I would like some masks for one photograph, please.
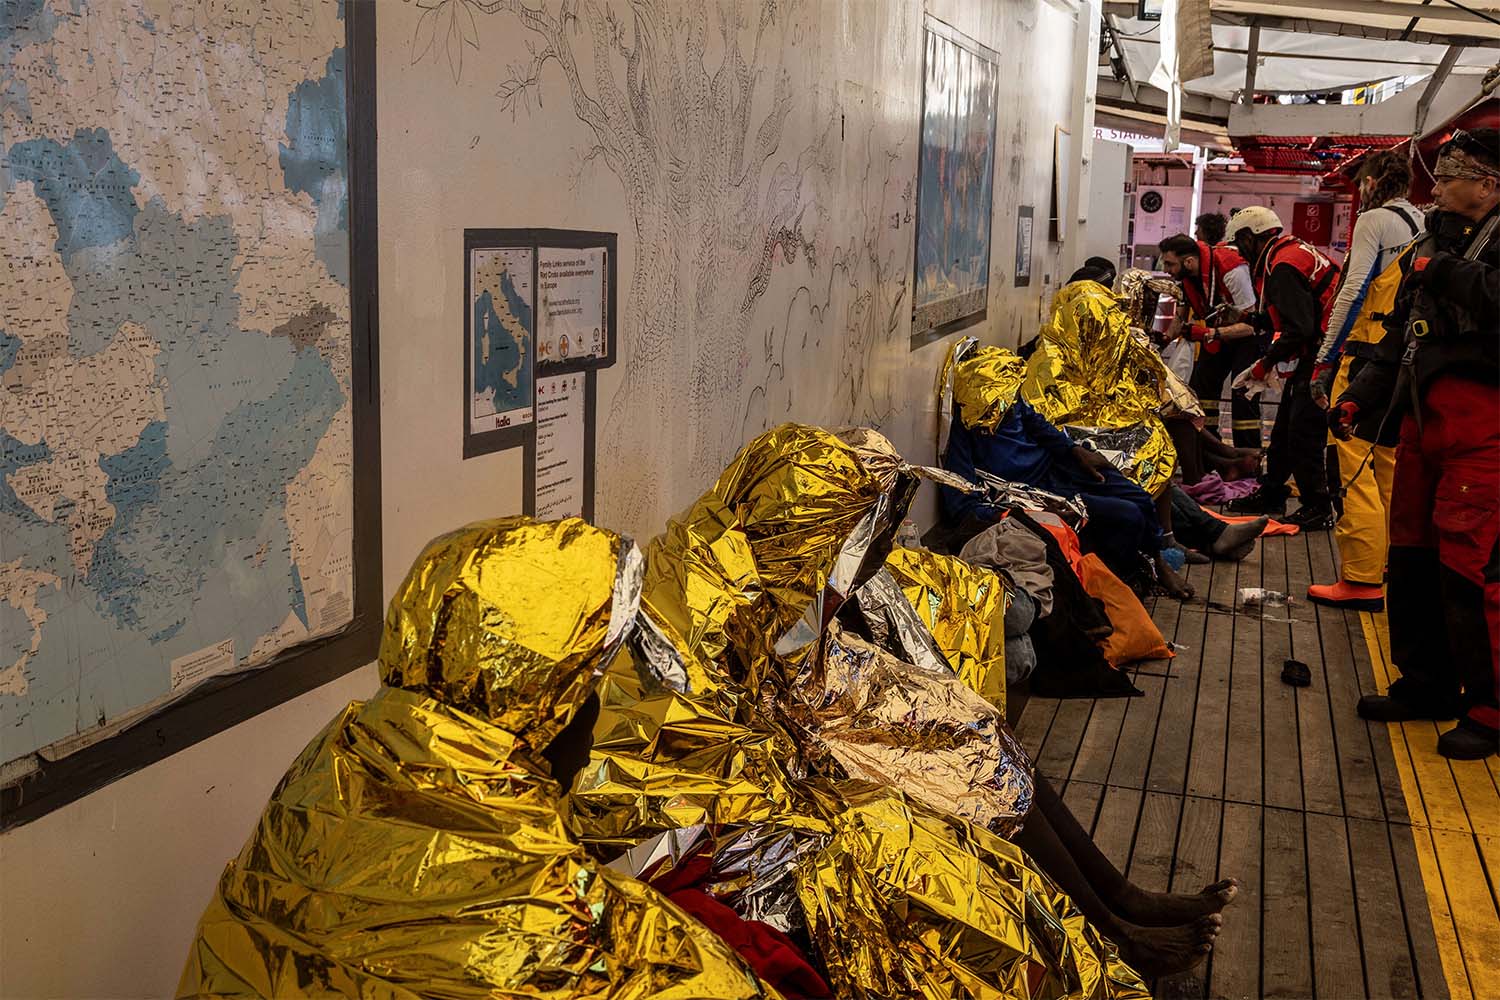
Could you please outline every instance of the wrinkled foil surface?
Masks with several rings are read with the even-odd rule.
[[[634,613],[641,568],[632,543],[576,520],[541,525],[518,518],[479,523],[435,540],[419,558],[391,604],[382,645],[382,688],[369,702],[351,704],[302,752],[279,784],[248,843],[226,869],[198,928],[178,995],[404,997],[688,998],[773,996],[722,941],[646,885],[594,863],[561,823],[558,788],[536,754],[587,699],[594,673],[609,658]]]
[[[606,672],[593,758],[568,796],[569,824],[591,849],[624,870],[649,879],[698,852],[712,857],[711,891],[745,917],[764,920],[788,932],[810,932],[813,950],[827,961],[839,997],[1132,997],[1145,995],[1136,980],[1055,888],[1026,895],[1019,886],[1047,884],[1016,849],[998,840],[1011,859],[991,873],[1004,905],[984,903],[969,921],[931,916],[915,951],[908,940],[908,917],[930,895],[966,898],[973,869],[995,865],[994,854],[972,851],[983,831],[949,809],[1000,829],[1014,829],[1031,802],[1031,764],[984,691],[1003,675],[1003,589],[921,555],[894,558],[911,569],[911,587],[950,642],[939,641],[888,568],[888,544],[904,512],[912,469],[877,435],[785,425],[750,441],[712,488],[649,545],[647,579],[636,636]],[[862,828],[848,796],[888,799],[903,817],[916,810],[944,834],[893,862],[852,832]],[[968,965],[943,965],[944,938],[973,951]],[[859,777],[911,790],[931,804],[918,806]],[[1052,930],[1040,939],[1015,918],[1025,913]],[[1023,955],[1008,965],[981,953]],[[876,639],[850,632],[844,622],[858,623]],[[970,664],[973,688],[953,664]]]
[[[1003,715],[1005,711],[1006,684],[1004,618],[1011,599],[1002,578],[991,570],[968,563],[956,557],[898,547],[892,551],[885,564],[945,655],[952,670],[972,690],[986,699]]]
[[[1129,452],[1106,454],[1121,472],[1154,496],[1167,488],[1176,464],[1176,449],[1158,413],[1168,375],[1164,361],[1144,337],[1133,332],[1127,315],[1104,286],[1083,280],[1066,285],[1056,294],[1049,322],[1042,329],[1037,348],[1027,366],[1021,396],[1054,424],[1071,432],[1075,426],[1093,431],[1140,428],[1139,444]]]

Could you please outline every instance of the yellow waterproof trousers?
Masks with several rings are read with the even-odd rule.
[[[1395,464],[1395,447],[1372,445],[1356,437],[1342,442],[1330,435],[1330,441],[1335,445],[1340,477],[1346,489],[1343,501],[1343,512],[1336,525],[1335,536],[1342,564],[1341,575],[1346,582],[1369,585],[1382,585],[1387,560],[1388,516]],[[1335,403],[1349,384],[1348,369],[1352,359],[1343,357],[1329,398]]]

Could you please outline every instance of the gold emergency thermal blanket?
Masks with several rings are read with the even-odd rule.
[[[1011,600],[1000,575],[958,558],[918,549],[894,548],[885,565],[936,641],[955,673],[973,690],[1005,713],[1006,683],[1004,617]]]
[[[968,621],[944,602],[981,589],[919,559],[909,561],[939,596],[936,620],[963,648],[942,649],[885,566],[889,543],[910,499],[911,478],[879,437],[785,424],[749,442],[713,487],[648,546],[646,583],[636,633],[605,675],[593,757],[568,798],[570,828],[600,856],[646,854],[700,829],[713,844],[714,891],[741,913],[795,933],[808,930],[841,998],[1144,996],[1134,977],[1055,890],[1027,897],[1017,873],[1045,882],[1012,847],[1016,863],[994,874],[996,900],[973,900],[967,916],[942,911],[908,931],[908,916],[937,897],[970,898],[972,871],[993,861],[971,850],[978,829],[957,815],[933,822],[950,833],[927,835],[894,872],[846,798],[846,789],[890,802],[897,815],[946,816],[951,809],[999,830],[1015,829],[1031,803],[1030,765],[995,704],[974,692],[951,666],[969,656],[980,687],[988,686],[986,667],[1004,675],[1003,654],[995,657],[990,629],[1003,640],[1003,593],[986,589]],[[1015,918],[1030,907],[1055,934],[1047,947]],[[847,616],[888,637],[877,645],[840,624]],[[925,803],[921,807],[869,782],[906,789]],[[942,954],[963,952],[965,963],[945,972]]]
[[[350,704],[297,758],[274,793],[248,843],[227,868],[199,927],[179,988],[180,995],[259,996],[618,998],[751,998],[771,995],[721,940],[644,884],[598,866],[570,836],[558,814],[559,789],[538,753],[568,724],[633,620],[641,574],[639,552],[630,542],[574,519],[542,525],[516,518],[478,523],[435,540],[418,559],[389,607],[380,655],[383,687],[369,702]]]
[[[1020,395],[1034,408],[1080,443],[1091,443],[1128,477],[1154,496],[1167,488],[1176,465],[1176,452],[1170,436],[1157,413],[1168,372],[1159,354],[1130,328],[1129,318],[1106,287],[1091,281],[1077,281],[1064,286],[1055,296],[1051,317],[1042,330],[1036,350],[1029,361]]]

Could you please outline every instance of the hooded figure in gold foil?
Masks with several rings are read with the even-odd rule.
[[[1166,490],[1176,465],[1176,449],[1157,412],[1170,375],[1158,352],[1131,328],[1129,318],[1108,289],[1094,281],[1080,279],[1063,286],[1055,296],[1049,321],[1043,326],[1036,349],[1028,363],[1020,396],[1054,425],[1068,428],[1076,441],[1084,434],[1130,479],[1154,497]]]
[[[297,758],[273,794],[250,840],[224,873],[200,926],[179,986],[179,995],[599,998],[752,998],[772,996],[725,943],[647,886],[599,865],[571,838],[557,811],[561,790],[547,764],[555,739],[569,726],[634,621],[643,565],[633,543],[576,519],[544,524],[512,518],[476,523],[432,541],[417,560],[389,607],[380,654],[382,688],[370,701],[350,704]]]
[[[1003,721],[1003,654],[1001,582],[981,569],[890,553],[903,582],[885,568],[892,538],[915,488],[913,473],[878,434],[783,425],[748,443],[713,487],[650,544],[643,614],[628,656],[617,659],[607,674],[593,755],[569,796],[570,821],[581,839],[605,855],[651,836],[630,868],[652,879],[696,849],[708,853],[715,890],[741,913],[807,938],[841,997],[1142,997],[1145,987],[1069,900],[1017,847],[1030,838],[1064,871],[1116,872],[1095,848],[1079,863],[1076,820],[1062,841],[1049,816],[1066,808],[1032,768]],[[1119,879],[1109,898],[1135,893],[1125,915],[1115,915],[1086,882],[1075,879],[1112,930],[1156,970],[1191,966],[1209,949],[1232,885],[1185,897],[1153,897]],[[902,588],[928,604],[924,619]],[[1166,926],[1141,928],[1132,916]],[[1018,838],[1009,844],[984,828]]]

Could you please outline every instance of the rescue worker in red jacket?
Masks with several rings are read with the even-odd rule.
[[[1287,478],[1294,478],[1302,501],[1299,509],[1284,520],[1307,530],[1329,530],[1335,524],[1325,467],[1326,417],[1310,393],[1312,371],[1337,289],[1340,268],[1316,248],[1285,232],[1279,216],[1266,207],[1252,206],[1236,212],[1229,222],[1228,235],[1244,258],[1251,261],[1258,307],[1247,324],[1271,340],[1267,349],[1242,378],[1264,383],[1275,366],[1296,363],[1284,386],[1259,487],[1254,493],[1229,505],[1232,512],[1282,516],[1289,493]],[[1225,329],[1224,336],[1239,334],[1239,328]]]
[[[1254,330],[1237,322],[1255,309],[1255,295],[1249,267],[1239,253],[1231,246],[1213,246],[1180,233],[1159,242],[1161,268],[1178,281],[1193,317],[1185,335],[1201,345],[1190,384],[1206,414],[1205,430],[1219,436],[1219,406],[1225,380],[1235,378],[1260,356]],[[1233,440],[1236,447],[1256,449],[1260,448],[1260,403],[1235,389],[1231,397]],[[1236,337],[1224,337],[1227,329],[1240,331]]]
[[[1342,439],[1367,415],[1382,412],[1401,425],[1389,512],[1388,603],[1392,658],[1401,675],[1384,695],[1365,696],[1358,704],[1359,715],[1372,720],[1459,719],[1458,726],[1439,737],[1437,752],[1451,759],[1479,759],[1495,754],[1500,736],[1500,456],[1500,164],[1500,131],[1459,131],[1438,151],[1434,192],[1437,210],[1427,216],[1424,234],[1399,258],[1404,275],[1378,349],[1329,411],[1329,424]]]

